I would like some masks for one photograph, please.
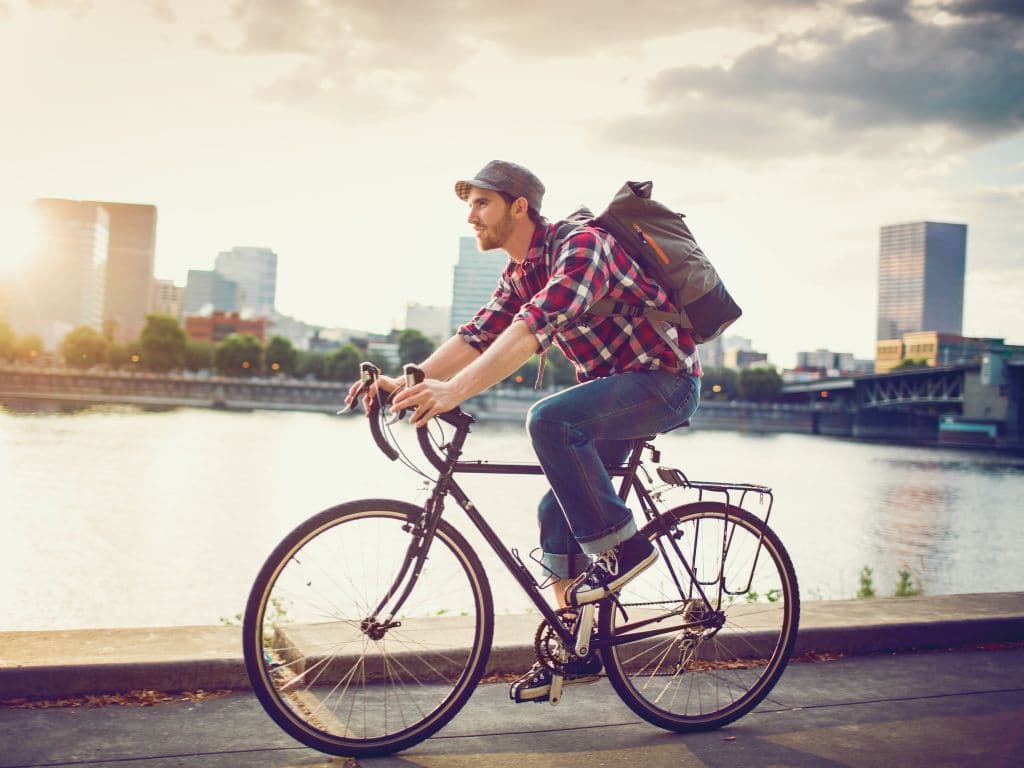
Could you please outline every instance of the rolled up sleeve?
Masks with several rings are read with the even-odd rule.
[[[457,332],[472,347],[480,352],[486,350],[493,342],[512,322],[516,313],[522,307],[522,301],[513,291],[506,273],[503,273],[495,290],[487,304],[478,311],[471,320],[458,328]]]
[[[592,230],[585,230],[565,240],[555,255],[550,278],[544,287],[532,299],[521,306],[513,319],[524,321],[537,340],[539,350],[547,349],[552,343],[556,334],[567,329],[581,317],[593,303],[607,293],[609,281],[608,259],[603,257],[608,246],[607,241],[598,238]]]

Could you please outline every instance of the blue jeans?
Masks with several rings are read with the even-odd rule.
[[[581,384],[538,401],[531,408],[526,421],[532,442],[551,489],[540,501],[539,516],[543,565],[555,576],[568,579],[581,571],[588,559],[582,555],[599,554],[632,536],[637,530],[631,511],[620,498],[604,465],[622,465],[634,439],[675,429],[692,416],[699,402],[700,379],[681,372],[643,371],[617,374]]]

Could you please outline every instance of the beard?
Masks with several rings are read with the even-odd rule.
[[[512,232],[514,227],[514,222],[511,214],[511,210],[507,210],[503,218],[491,227],[486,228],[477,234],[478,246],[481,251],[487,251],[502,247],[508,239]]]

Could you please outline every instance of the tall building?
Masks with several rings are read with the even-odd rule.
[[[242,305],[242,297],[239,285],[223,276],[215,270],[188,270],[184,296],[184,312],[185,316],[203,314],[208,315],[212,312],[238,312]]]
[[[967,225],[926,221],[881,227],[880,236],[877,341],[899,339],[906,333],[929,331],[959,335],[962,331],[962,324]]]
[[[103,327],[103,313],[105,272],[108,249],[110,217],[104,208],[92,202],[62,199],[45,198],[34,201],[34,209],[39,221],[40,242],[38,248],[10,291],[8,296],[10,321],[19,334],[38,334],[47,348],[55,349],[65,334],[79,325],[90,326],[100,332]]]
[[[154,270],[157,218],[157,209],[154,205],[96,202],[108,213],[110,234],[107,255],[103,317],[106,326],[117,341],[128,341],[137,338],[143,329],[150,308]]]
[[[277,274],[277,254],[268,248],[256,247],[236,247],[230,250],[219,253],[215,261],[215,271],[238,285],[244,295],[241,309],[247,310],[254,315],[271,319],[275,313],[276,282]]]
[[[185,287],[178,286],[171,280],[164,280],[158,279],[153,281],[153,290],[150,307],[150,311],[154,314],[170,316],[180,321],[183,315]]]
[[[451,314],[451,326],[453,330],[470,320],[481,307],[487,304],[508,261],[508,256],[504,251],[499,249],[483,252],[478,251],[475,238],[462,236],[459,241],[459,260],[454,268],[453,281],[453,296]]]

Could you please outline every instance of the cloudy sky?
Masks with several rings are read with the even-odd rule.
[[[278,309],[312,323],[383,331],[403,321],[406,302],[448,304],[458,237],[470,232],[451,184],[497,156],[526,164],[547,183],[544,214],[557,219],[583,202],[600,207],[626,179],[653,179],[657,198],[688,214],[692,228],[746,313],[734,328],[783,367],[795,364],[795,352],[822,347],[873,357],[879,226],[925,219],[969,224],[964,333],[1024,341],[1024,4],[1016,0],[686,0],[543,2],[312,0],[0,0],[0,270],[13,270],[31,235],[25,216],[28,201],[44,196],[150,203],[159,206],[157,274],[182,284],[188,268],[209,269],[217,252],[235,245],[267,245],[279,254]]]

